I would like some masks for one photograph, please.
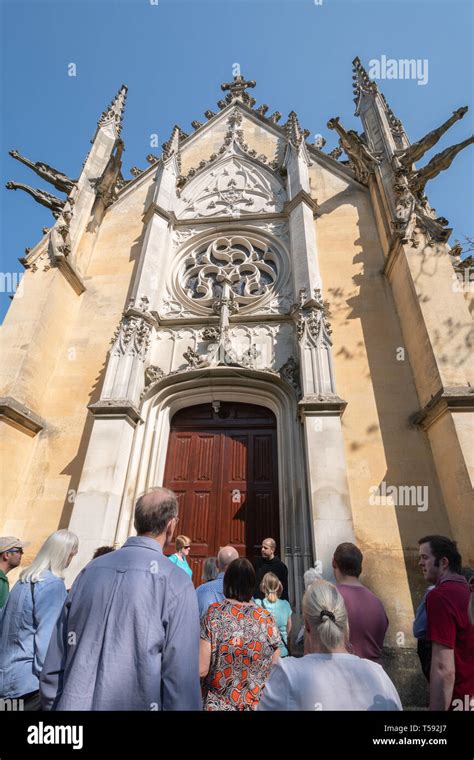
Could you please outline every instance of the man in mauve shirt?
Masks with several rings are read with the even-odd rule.
[[[462,559],[455,542],[446,537],[438,535],[428,535],[418,541],[419,546],[420,566],[426,581],[435,584],[435,588],[429,593],[426,600],[427,616],[427,639],[432,641],[432,656],[430,672],[430,711],[460,710],[474,710],[474,627],[469,620],[468,611],[470,599],[470,588],[466,579],[461,573]]]
[[[348,616],[351,653],[363,658],[379,663],[385,635],[389,622],[382,603],[379,598],[363,585],[359,580],[362,569],[363,553],[352,543],[346,542],[339,545],[335,550],[332,563],[337,588],[344,600]]]

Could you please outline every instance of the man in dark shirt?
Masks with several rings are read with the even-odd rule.
[[[267,538],[262,542],[261,549],[262,558],[256,561],[256,583],[254,595],[257,598],[261,598],[260,584],[265,574],[270,572],[277,576],[282,584],[283,588],[281,599],[288,600],[288,568],[279,558],[275,556],[276,546],[276,541],[272,538]]]

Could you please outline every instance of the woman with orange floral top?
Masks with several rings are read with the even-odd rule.
[[[273,663],[279,658],[281,637],[271,614],[251,600],[255,584],[255,572],[250,562],[243,557],[233,561],[227,569],[224,578],[224,591],[225,599],[221,602],[211,604],[201,623],[200,662],[200,674],[203,679],[204,711],[232,711],[255,710]]]

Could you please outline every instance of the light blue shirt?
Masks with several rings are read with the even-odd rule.
[[[184,571],[192,578],[192,570],[188,563],[186,558],[182,559],[181,560],[177,554],[172,555],[167,558],[175,564]]]
[[[91,561],[75,580],[53,635],[46,657],[40,683],[41,698],[44,709],[69,710],[112,710],[117,711],[202,710],[199,676],[199,619],[195,591],[190,578],[165,558],[157,541],[149,537],[135,536],[129,538],[122,548]]]
[[[288,640],[287,625],[288,621],[292,614],[292,608],[287,600],[278,599],[274,602],[271,602],[266,599],[255,599],[257,605],[261,606],[271,614],[280,632],[282,641],[279,646],[280,648],[280,657],[286,657],[289,653],[287,647]]]
[[[204,616],[211,604],[222,601],[225,597],[224,596],[223,588],[224,572],[218,574],[216,579],[203,584],[196,589],[200,619]]]
[[[43,571],[41,580],[33,584],[19,581],[15,584],[0,617],[0,697],[9,698],[16,698],[39,690],[39,677],[41,672],[53,629],[60,614],[67,595],[64,581],[49,571]],[[32,587],[34,598],[34,612],[33,605]]]

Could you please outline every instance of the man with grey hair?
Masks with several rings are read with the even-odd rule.
[[[198,602],[200,619],[207,611],[210,604],[224,600],[223,583],[225,572],[230,563],[239,557],[237,550],[233,547],[229,545],[221,548],[218,553],[217,558],[218,575],[214,581],[210,581],[199,586],[196,592]]]
[[[171,542],[178,519],[178,506],[175,494],[167,489],[155,488],[137,500],[135,512],[136,536],[129,537],[123,547],[93,560],[84,568],[75,581],[53,633],[40,680],[41,701],[43,709],[63,710],[110,710],[115,711],[152,710],[201,710],[202,706],[199,681],[199,619],[194,587],[189,577],[163,555],[163,547]]]

